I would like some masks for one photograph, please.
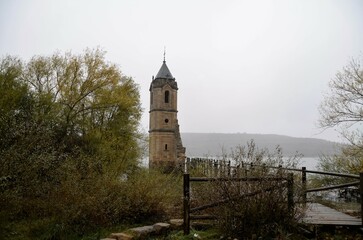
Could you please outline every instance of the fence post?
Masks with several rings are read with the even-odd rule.
[[[256,175],[254,173],[254,166],[252,162],[251,161],[250,166],[248,174],[251,176],[252,176]]]
[[[361,209],[361,213],[362,227],[363,225],[363,172],[361,172],[360,175],[360,195]]]
[[[306,204],[307,198],[307,194],[306,189],[307,191],[306,175],[306,167],[302,167],[302,182],[303,198],[303,203]]]
[[[232,161],[228,160],[228,165],[227,163],[228,171],[227,169],[228,173],[228,177],[231,177],[231,162]]]
[[[184,169],[184,173],[188,173],[189,172],[189,168],[191,160],[189,157],[187,157],[185,163]]]
[[[263,163],[262,166],[262,171],[263,173],[267,173],[267,168],[266,163]]]
[[[248,163],[246,163],[243,167],[243,161],[242,164],[243,169],[244,167],[244,171],[245,177],[247,177],[248,171]]]
[[[213,174],[215,178],[216,177],[218,176],[218,163],[216,159],[214,159],[214,165],[213,169],[215,170],[213,170],[214,172]]]
[[[278,167],[277,174],[280,175],[282,174],[282,165],[279,165]]]
[[[294,206],[293,191],[293,186],[294,182],[293,177],[293,173],[291,173],[288,175],[287,184],[287,190],[288,210],[292,216],[293,213]]]
[[[236,170],[236,177],[239,178],[240,176],[240,165],[239,163],[236,167],[235,172]]]
[[[188,173],[183,175],[183,208],[184,212],[183,221],[184,235],[189,235],[190,231],[190,215],[189,217],[190,211],[190,177]]]

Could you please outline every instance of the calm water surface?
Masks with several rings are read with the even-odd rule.
[[[318,157],[314,158],[305,158],[305,157],[301,159],[299,165],[297,166],[302,167],[306,167],[307,170],[318,170],[317,168],[319,160],[319,158]]]

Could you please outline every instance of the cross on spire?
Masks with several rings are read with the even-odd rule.
[[[166,64],[166,48],[164,45],[163,62],[163,63],[160,69],[155,78],[156,79],[161,78],[170,79],[174,79],[171,73]]]

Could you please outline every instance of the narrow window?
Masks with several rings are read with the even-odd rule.
[[[169,150],[166,148],[168,147],[166,143],[165,145],[165,150]]]
[[[169,103],[169,94],[170,96],[169,91],[165,91],[165,97],[164,95],[165,100],[164,98],[165,102],[165,103]]]
[[[153,92],[151,92],[150,99],[151,106],[153,103]]]

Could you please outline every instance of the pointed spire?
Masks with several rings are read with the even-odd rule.
[[[155,78],[156,79],[161,78],[170,79],[174,79],[174,78],[171,73],[167,66],[165,61],[164,61],[160,69]]]
[[[174,78],[171,73],[166,64],[165,55],[166,57],[166,49],[164,45],[164,50],[163,63],[160,69],[155,78],[155,79],[160,78],[170,79],[174,79]]]

